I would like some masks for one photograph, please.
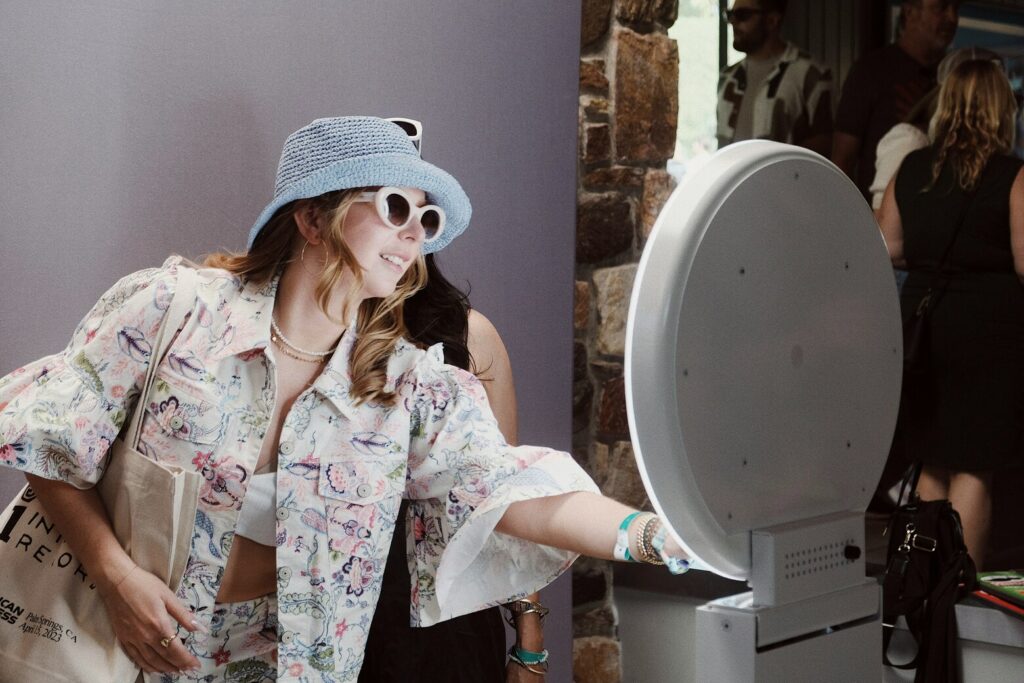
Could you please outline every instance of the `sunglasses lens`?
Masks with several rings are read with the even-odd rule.
[[[386,198],[386,203],[388,212],[387,221],[395,227],[403,227],[409,220],[411,208],[409,203],[404,196],[395,192],[391,192]]]
[[[735,21],[741,23],[745,22],[753,17],[757,12],[757,10],[750,8],[739,8],[724,11],[724,17],[727,22]]]
[[[420,216],[420,221],[425,233],[425,240],[430,241],[437,238],[441,231],[443,224],[441,217],[438,211],[432,209],[428,209]]]
[[[417,135],[417,127],[413,122],[401,119],[392,119],[391,121],[403,129],[407,136],[413,137]]]

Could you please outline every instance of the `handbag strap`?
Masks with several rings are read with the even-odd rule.
[[[177,269],[177,283],[170,303],[153,341],[148,368],[129,427],[123,439],[133,449],[137,450],[145,407],[152,385],[155,381],[157,368],[169,349],[172,341],[195,306],[197,274],[193,268],[181,263]]]
[[[882,632],[883,642],[882,652],[884,664],[893,668],[905,670],[916,669],[922,654],[920,646],[912,659],[907,662],[899,664],[893,662],[889,659],[888,654],[891,640],[895,630],[897,618],[903,615],[907,622],[907,627],[917,644],[921,643],[913,624],[920,623],[914,617],[920,615],[924,608],[924,597],[910,608],[898,612],[894,606],[899,599],[899,592],[900,586],[891,578],[887,576],[884,580],[883,587],[883,617]]]
[[[919,664],[915,681],[931,683],[946,683],[960,680],[956,664],[956,640],[957,634],[955,605],[960,596],[959,582],[969,565],[973,570],[973,564],[964,552],[938,580],[927,601],[927,616],[917,642],[924,648],[924,662]]]
[[[898,508],[904,505],[904,493],[906,493],[908,503],[916,490],[919,479],[923,469],[923,463],[920,461],[914,461],[907,470],[902,480],[899,494],[896,506]]]
[[[920,461],[912,461],[902,478],[898,497],[896,503],[896,509],[897,511],[910,502],[914,495],[916,490],[920,475],[923,469],[923,463]],[[885,529],[883,531],[883,537],[890,537],[894,532],[894,527],[898,516],[895,511],[891,514]],[[906,493],[907,499],[903,500]]]
[[[960,233],[969,209],[972,204],[977,190],[976,188],[966,193],[966,201],[962,204],[952,236],[943,253],[937,269],[932,278],[925,295],[917,308],[917,316],[923,314],[933,303],[934,299],[932,295],[936,285],[943,276],[948,274],[943,271],[953,247]],[[949,283],[950,278],[946,277],[943,286],[937,293],[942,294]]]

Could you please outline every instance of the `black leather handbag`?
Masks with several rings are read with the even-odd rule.
[[[977,585],[976,568],[966,549],[959,515],[947,500],[921,501],[915,492],[908,503],[899,506],[892,516],[886,531],[888,538],[887,566],[883,583],[883,660],[887,665],[902,669],[916,669],[914,683],[960,683],[957,649],[956,602],[973,591]],[[895,664],[889,660],[888,650],[896,622],[900,616],[905,618],[907,627],[917,646],[917,653],[908,663]],[[904,481],[904,489],[909,478],[915,487],[921,466],[915,465]]]

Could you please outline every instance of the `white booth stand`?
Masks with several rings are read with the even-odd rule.
[[[714,574],[747,582],[752,590],[705,604],[696,610],[696,680],[732,682],[858,682],[882,680],[880,591],[876,581],[865,577],[864,513],[887,456],[898,413],[902,350],[899,306],[887,251],[871,212],[854,185],[833,164],[807,150],[764,140],[729,145],[679,185],[662,211],[644,251],[633,290],[626,340],[627,407],[638,466],[651,501],[682,545]],[[676,651],[672,628],[655,629],[648,636],[663,639],[663,651]],[[655,680],[680,680],[669,672]]]

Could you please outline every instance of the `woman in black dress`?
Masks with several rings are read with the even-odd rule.
[[[943,84],[929,134],[931,145],[908,155],[885,193],[879,221],[894,265],[910,270],[900,299],[905,326],[932,285],[928,372],[905,382],[898,430],[911,458],[924,464],[917,491],[924,500],[948,498],[962,518],[967,549],[980,569],[983,563],[991,512],[992,474],[1024,462],[1024,290],[1024,162],[1009,155],[1013,145],[1017,108],[1009,83],[998,62],[975,59],[959,65]]]
[[[409,626],[410,573],[407,565],[406,528],[408,501],[403,501],[385,568],[382,590],[371,628],[359,683],[424,683],[438,681],[449,683],[543,683],[545,676],[528,670],[510,659],[506,665],[505,630],[499,607],[489,608],[426,627]],[[428,276],[426,285],[406,302],[404,315],[409,339],[424,348],[443,342],[445,362],[474,373],[481,379],[502,432],[509,443],[517,443],[517,416],[514,385],[507,351],[496,329],[482,314],[470,308],[467,296],[444,277],[431,253],[425,259]],[[540,616],[534,612],[514,616],[518,647],[537,653],[544,649]],[[539,595],[533,594],[528,600],[539,605]],[[458,656],[439,656],[442,652]]]

